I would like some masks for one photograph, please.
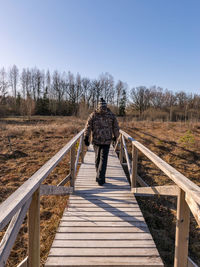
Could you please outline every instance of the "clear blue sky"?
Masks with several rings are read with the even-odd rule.
[[[78,71],[83,77],[96,78],[103,72],[108,72],[113,75],[116,81],[120,79],[128,84],[130,88],[141,85],[149,86],[154,85],[176,91],[183,90],[187,92],[200,93],[200,0],[79,0],[0,0],[1,19],[0,34],[0,66],[8,67],[15,64],[21,69],[25,67],[37,67],[43,69],[66,71],[71,70],[75,75]]]

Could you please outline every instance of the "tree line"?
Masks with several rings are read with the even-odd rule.
[[[84,77],[82,78],[79,73],[75,75],[69,71],[70,72],[60,72],[56,70],[51,74],[49,70],[43,71],[37,68],[24,68],[20,74],[20,72],[16,65],[13,65],[7,72],[4,67],[0,71],[0,114],[3,115],[11,114],[22,115],[31,115],[35,114],[40,115],[77,115],[83,112],[96,108],[101,97],[103,97],[109,105],[115,108],[115,112],[119,115],[125,115],[127,84],[121,81],[119,81],[115,84],[113,76],[108,73],[101,74],[98,79],[91,79]]]
[[[200,120],[200,94],[185,93],[184,91],[174,92],[166,89],[166,90],[160,87],[153,86],[149,88],[143,86],[139,86],[141,87],[132,88],[130,93],[132,112],[134,110],[139,118],[144,119],[148,119],[152,120],[156,119],[160,119],[164,121],[169,120],[167,121],[172,121]]]
[[[103,73],[96,79],[90,79],[86,77],[82,77],[79,73],[75,75],[69,71],[60,72],[56,70],[52,72],[41,70],[37,68],[23,68],[21,72],[15,64],[10,69],[6,70],[3,66],[0,70],[0,116],[15,115],[31,116],[35,114],[38,115],[66,115],[87,116],[97,105],[100,98],[104,98],[114,113],[120,116],[130,115],[140,119],[147,119],[154,120],[158,119],[174,121],[179,120],[200,119],[200,94],[187,94],[183,91],[177,92],[173,92],[163,88],[154,86],[149,88],[142,86],[136,87],[128,90],[128,84],[120,80],[116,82],[111,74],[107,73]]]

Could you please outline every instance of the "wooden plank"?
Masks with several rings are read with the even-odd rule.
[[[107,203],[99,201],[97,203],[93,203],[88,201],[83,203],[82,202],[76,203],[77,202],[73,203],[72,202],[67,206],[70,208],[89,208],[97,208],[95,207],[102,208],[131,208],[138,208],[138,207],[135,202],[127,203],[123,203],[117,202],[119,203],[107,202]],[[97,204],[99,205],[96,205]]]
[[[175,248],[174,267],[187,267],[188,261],[188,249],[189,233],[190,215],[190,211],[188,206],[185,200],[185,192],[181,189],[180,189],[178,198],[177,209],[177,216],[176,231]]]
[[[102,195],[108,194],[113,195],[111,194],[123,195],[127,195],[131,196],[129,188],[131,187],[127,186],[121,186],[120,190],[119,188],[112,187],[114,188],[108,188],[105,186],[103,187],[99,187],[92,189],[84,189],[86,188],[80,189],[80,188],[76,190],[76,194],[77,196],[79,195],[83,196],[83,194],[92,195],[100,195],[102,192]]]
[[[84,132],[84,130],[82,130],[69,142],[57,153],[48,161],[20,187],[0,205],[0,231],[5,227],[14,215],[34,193],[43,181],[58,164],[60,162],[76,141]]]
[[[127,227],[118,227],[114,226],[110,227],[95,227],[97,226],[89,227],[84,227],[86,226],[79,227],[81,226],[77,227],[62,226],[62,224],[61,223],[57,231],[59,233],[137,233],[141,232],[142,233],[147,232],[145,233],[149,232],[148,228],[147,226],[141,227],[135,227],[131,226]]]
[[[64,239],[73,240],[77,239],[92,240],[90,239],[97,240],[120,240],[124,239],[128,241],[129,240],[142,239],[152,239],[151,234],[147,233],[118,233],[117,235],[114,233],[73,233],[57,233],[55,239],[60,239],[58,240]]]
[[[134,195],[139,196],[151,196],[158,195],[173,196],[177,196],[179,191],[179,188],[175,185],[170,185],[168,186],[160,186],[146,187],[142,187],[134,188],[131,190]]]
[[[191,197],[186,194],[186,198],[185,199],[187,203],[190,208],[190,209],[198,224],[200,227],[200,205],[197,204],[192,197]]]
[[[66,226],[72,227],[70,226],[79,227],[99,227],[123,227],[125,228],[130,226],[137,227],[145,227],[146,225],[145,221],[144,220],[140,221],[139,220],[131,221],[109,221],[93,221],[89,220],[81,221],[70,221],[62,220],[59,225]]]
[[[85,145],[83,139],[82,140],[81,153],[81,163],[84,163],[84,153]],[[83,137],[83,136],[82,135],[82,137]]]
[[[129,257],[119,257],[114,257],[64,257],[48,257],[47,261],[45,266],[48,267],[57,266],[61,267],[66,266],[80,266],[84,267],[91,266],[101,267],[102,266],[113,266],[124,267],[122,266],[148,267],[152,266],[163,267],[163,263],[159,257]]]
[[[29,236],[28,243],[28,265],[29,267],[33,267],[40,266],[40,189],[38,188],[32,197],[32,201],[29,209],[28,220],[28,232]]]
[[[79,159],[81,151],[83,139],[83,136],[81,136],[79,143],[79,145],[76,158],[74,170],[74,171],[76,175],[77,170],[78,162],[79,164]]]
[[[71,216],[69,217],[64,217],[60,220],[63,221],[86,221],[88,220],[96,222],[97,221],[124,221],[131,222],[140,221],[144,221],[144,220],[143,216],[124,216],[118,217],[114,216],[106,217],[92,217],[88,218],[83,216]]]
[[[71,175],[70,186],[73,187],[74,187],[75,181],[75,144],[71,147],[70,154],[70,171]]]
[[[0,246],[0,266],[5,266],[11,250],[13,246],[18,233],[20,229],[20,228],[28,209],[31,202],[31,199],[29,199],[24,205],[15,215],[12,219],[1,241]]]
[[[137,182],[143,187],[148,187],[149,186],[138,174],[137,176]]]
[[[136,147],[132,144],[132,165],[131,180],[131,188],[135,188],[136,186],[137,177],[137,173],[138,157],[138,151]]]
[[[114,211],[106,212],[108,211],[96,212],[91,212],[79,211],[81,212],[76,211],[70,212],[68,211],[63,214],[64,219],[65,217],[76,216],[83,216],[92,217],[105,216],[103,217],[117,216],[121,217],[122,216],[142,216],[142,212],[140,211],[125,211],[127,212],[119,211]]]
[[[108,198],[113,199],[119,200],[122,199],[133,199],[133,195],[130,191],[128,192],[121,192],[123,191],[116,193],[118,192],[113,192],[113,193],[108,191],[107,194],[102,192],[93,193],[89,194],[89,193],[73,195],[69,198],[73,200],[78,199],[110,199]]]
[[[200,267],[193,261],[192,260],[192,259],[188,257],[188,263],[187,267]]]
[[[70,181],[71,177],[71,173],[67,175],[57,186],[63,186],[68,182]]]
[[[123,147],[122,136],[121,134],[119,138],[120,140],[120,149],[119,156],[120,162],[122,165],[123,161]]]
[[[18,265],[16,266],[18,267],[28,267],[28,256]]]
[[[52,247],[76,247],[74,248],[81,247],[98,247],[108,247],[106,248],[112,247],[123,248],[123,247],[131,249],[134,248],[140,248],[147,247],[145,248],[151,247],[149,248],[154,248],[156,247],[154,241],[153,243],[153,240],[146,239],[148,240],[142,239],[144,240],[128,240],[128,243],[127,240],[115,240],[113,243],[113,240],[54,240]]]
[[[126,145],[125,140],[122,134],[123,149],[124,148],[125,155],[128,168],[129,174],[131,174],[131,165],[128,153]]]
[[[50,252],[49,256],[76,256],[98,256],[122,256],[136,256],[134,255],[146,257],[147,256],[159,256],[159,255],[156,249],[152,248],[142,248],[144,249],[138,248],[98,248],[93,248],[52,248],[51,252]]]
[[[99,211],[97,212],[106,211],[110,212],[115,211],[125,212],[128,211],[140,211],[140,208],[138,206],[128,207],[123,207],[119,208],[113,207],[107,207],[105,210],[105,208],[94,206],[96,207],[87,207],[73,206],[75,207],[70,207],[64,212],[70,211],[68,212],[77,211],[84,212],[82,211],[86,212],[90,212]]]
[[[119,144],[120,138],[120,136],[117,140],[116,145],[115,143],[114,151],[116,152]]]
[[[41,185],[40,188],[40,195],[68,195],[72,193],[73,192],[73,188],[71,187],[60,186],[46,185]]]
[[[84,204],[96,204],[101,205],[106,204],[104,205],[112,204],[112,205],[116,204],[116,205],[120,204],[124,204],[126,205],[130,204],[134,204],[137,202],[131,198],[124,198],[120,197],[116,198],[101,197],[97,198],[93,197],[95,198],[88,198],[72,199],[69,204],[79,204],[77,203]]]

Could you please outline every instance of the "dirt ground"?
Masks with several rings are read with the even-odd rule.
[[[32,117],[31,120],[20,118],[12,118],[0,119],[0,202],[2,202],[34,173],[49,159],[57,152],[77,133],[84,127],[85,122],[78,118],[72,117]],[[200,186],[200,124],[188,123],[139,122],[119,119],[120,123],[120,127],[190,179]],[[175,229],[176,201],[173,197],[152,197],[146,198],[138,197],[138,201],[163,260],[166,266],[173,266],[174,241]],[[68,197],[50,196],[41,198],[40,212],[41,216],[41,267],[45,261],[52,243],[60,218],[67,203]],[[139,166],[138,171],[140,176],[150,185],[157,185],[172,184],[171,180],[169,179],[143,155],[139,154]],[[12,267],[17,265],[27,254],[27,219],[25,219],[8,261],[7,266]],[[191,217],[189,254],[194,261],[200,265],[200,231],[193,217]],[[43,183],[56,185],[69,173],[69,155],[67,155],[56,168],[47,178]],[[4,235],[0,232],[0,238]]]

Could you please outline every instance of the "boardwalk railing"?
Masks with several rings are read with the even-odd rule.
[[[119,148],[119,154],[120,162],[123,163],[123,158],[125,158],[128,169],[130,175],[131,187],[133,193],[137,196],[151,196],[158,195],[173,196],[177,196],[177,219],[176,228],[175,247],[174,266],[179,267],[194,266],[198,267],[188,256],[189,225],[190,221],[190,211],[191,211],[197,222],[200,227],[200,188],[195,184],[179,172],[156,155],[147,148],[133,138],[122,130],[120,130],[120,136],[115,147],[115,151]],[[145,156],[149,159],[172,180],[176,185],[154,186],[152,187],[145,183],[141,177],[137,173],[138,155],[138,151],[142,152]],[[126,144],[126,140],[131,142],[132,146],[132,160],[130,160]],[[136,187],[136,182],[138,182],[141,187]]]
[[[84,130],[82,130],[66,145],[21,186],[9,197],[0,205],[0,232],[8,225],[7,229],[0,244],[0,266],[5,266],[11,250],[16,239],[18,233],[25,217],[28,211],[28,231],[29,237],[28,256],[17,267],[40,267],[40,261],[40,195],[69,195],[74,189],[74,185],[77,168],[80,156],[83,163],[83,153],[84,149],[83,134]],[[120,144],[120,162],[122,163],[125,156],[131,180],[131,184],[132,192],[136,195],[148,196],[157,194],[164,195],[177,196],[177,217],[174,266],[179,267],[196,266],[188,256],[188,245],[189,231],[190,211],[192,212],[198,224],[200,225],[200,188],[140,143],[135,140],[125,132],[120,131],[120,137],[116,145],[115,150]],[[170,178],[174,181],[175,185],[157,186],[149,187],[137,173],[138,155],[138,150],[146,156]],[[60,182],[57,186],[47,185],[41,185],[45,179],[52,171],[70,150],[70,174]],[[130,160],[126,144],[127,139],[132,143],[132,160]],[[63,186],[70,180],[70,187]],[[137,182],[143,187],[135,187]],[[76,147],[78,143],[77,155],[75,155]]]
[[[9,197],[0,205],[0,231],[2,231],[6,225],[8,225],[7,229],[0,244],[0,267],[5,266],[11,250],[15,242],[18,233],[25,217],[28,211],[28,232],[29,236],[28,253],[28,257],[23,260],[17,267],[40,267],[40,195],[69,195],[74,189],[74,182],[80,155],[81,155],[81,162],[83,162],[84,152],[84,147],[83,136],[84,130],[82,130],[53,157],[32,176]],[[70,150],[70,173],[57,186],[47,185],[42,185],[42,183],[45,179],[54,169],[63,158]],[[70,180],[70,187],[63,186]],[[75,156],[76,146],[79,143],[77,154]]]

